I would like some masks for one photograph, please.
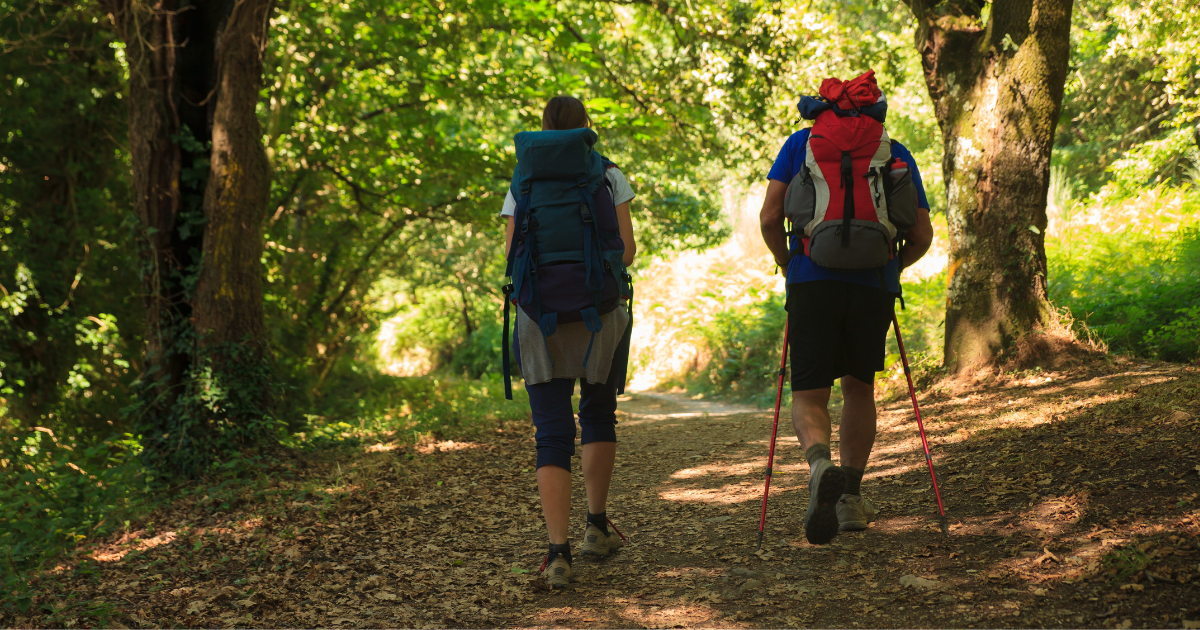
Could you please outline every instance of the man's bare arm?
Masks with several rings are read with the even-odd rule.
[[[772,254],[777,265],[786,269],[791,258],[788,247],[784,224],[784,201],[788,184],[777,180],[768,180],[768,185],[763,205],[760,214],[760,229],[765,243]]]
[[[917,262],[929,249],[932,243],[933,233],[929,210],[925,208],[918,208],[918,216],[917,223],[909,230],[905,244],[901,252],[901,268],[906,268]]]

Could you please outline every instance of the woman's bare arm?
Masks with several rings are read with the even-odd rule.
[[[634,238],[629,201],[616,206],[616,211],[620,236],[625,246],[625,251],[623,257],[623,261],[626,266],[631,265],[636,253],[636,244]]]
[[[515,232],[515,216],[507,216],[507,223],[505,239],[506,243],[505,251],[506,257],[510,251],[512,244],[513,236]]]

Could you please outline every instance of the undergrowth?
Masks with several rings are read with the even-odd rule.
[[[1200,268],[1200,189],[1185,188],[1177,190],[1154,189],[1132,199],[1095,205],[1082,211],[1048,239],[1049,289],[1052,302],[1068,308],[1076,321],[1109,344],[1110,350],[1142,357],[1187,363],[1200,359],[1200,278],[1195,271]]]
[[[85,540],[99,538],[128,527],[165,501],[196,493],[219,507],[224,496],[271,473],[276,458],[260,451],[226,459],[182,494],[164,484],[140,459],[139,440],[130,434],[90,440],[82,430],[65,436],[42,427],[24,427],[9,419],[9,425],[0,426],[0,607],[27,608],[30,601],[24,576],[45,567]],[[450,377],[395,377],[374,373],[333,375],[317,412],[295,423],[302,428],[281,440],[280,448],[302,452],[345,450],[368,443],[411,444],[428,440],[469,439],[503,423],[528,417],[528,396],[519,383],[514,383],[514,401],[505,401],[501,379],[466,380]]]
[[[346,373],[330,378],[329,393],[317,401],[316,412],[305,417],[304,429],[293,434],[287,444],[303,448],[318,447],[333,442],[373,439],[399,443],[414,443],[426,439],[443,439],[451,437],[469,437],[495,424],[529,417],[528,395],[519,382],[514,382],[513,401],[505,401],[503,381],[499,376],[489,375],[477,380],[450,376],[396,377],[373,372]]]

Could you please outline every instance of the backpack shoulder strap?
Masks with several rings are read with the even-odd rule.
[[[609,193],[610,197],[615,200],[615,191],[612,184],[608,179],[607,174],[608,170],[613,169],[618,169],[617,165],[605,156],[600,154],[601,161],[605,175],[602,180]]]

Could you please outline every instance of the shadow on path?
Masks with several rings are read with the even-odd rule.
[[[531,427],[513,424],[475,442],[446,442],[358,455],[289,480],[283,474],[217,510],[193,499],[155,516],[155,526],[95,548],[86,571],[69,567],[44,579],[33,616],[0,617],[5,626],[90,624],[215,627],[547,627],[797,627],[982,627],[1177,626],[1185,619],[1200,619],[1194,583],[1200,570],[1199,440],[1200,370],[1158,363],[1152,369],[1123,371],[1114,366],[925,396],[923,403],[952,534],[943,536],[910,408],[898,402],[881,407],[879,439],[863,488],[880,509],[880,519],[868,531],[842,535],[821,548],[803,541],[807,467],[784,412],[765,541],[761,551],[754,548],[772,412],[651,393],[635,393],[621,403],[620,444],[609,513],[631,543],[606,561],[576,560],[577,583],[564,591],[546,592],[535,574],[546,544],[536,492]],[[575,483],[576,538],[583,532],[583,483]]]

